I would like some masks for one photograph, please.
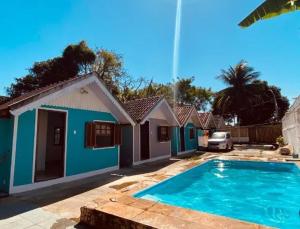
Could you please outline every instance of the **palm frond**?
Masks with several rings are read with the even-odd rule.
[[[266,0],[244,19],[239,23],[239,26],[244,27],[248,27],[250,26],[259,20],[267,19],[271,18],[287,13],[292,12],[296,10],[300,10],[300,1],[298,0]]]

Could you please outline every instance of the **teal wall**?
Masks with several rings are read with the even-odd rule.
[[[180,128],[178,127],[174,127],[173,126],[172,131],[171,146],[172,156],[176,156],[178,152],[179,150],[180,152]]]
[[[105,149],[88,149],[84,148],[84,143],[85,123],[91,121],[96,120],[116,122],[115,118],[109,113],[67,108],[44,106],[50,108],[55,108],[68,111],[68,129],[67,144],[66,175],[69,176],[78,174],[102,169],[114,166],[118,166],[118,148],[117,146]],[[32,182],[32,175],[34,140],[35,116],[35,110],[33,111],[27,111],[19,117],[18,134],[17,140],[16,155],[15,169],[14,184],[15,186],[29,184]]]
[[[186,151],[193,150],[198,148],[198,134],[196,128],[193,123],[188,123],[185,127],[184,131],[185,139],[185,149]],[[189,132],[189,130],[192,128],[196,129],[195,130],[195,137],[194,139],[190,139]]]
[[[14,186],[28,184],[32,182],[32,168],[34,143],[35,125],[35,110],[31,110],[33,111],[28,111],[19,116],[17,132],[16,156],[15,162],[14,179]]]
[[[9,119],[0,119],[0,191],[9,192],[10,171],[11,165],[12,146],[13,130],[13,119],[11,118]]]
[[[114,166],[118,166],[118,147],[116,146],[112,148],[104,149],[88,149],[84,148],[84,142],[85,124],[86,122],[96,120],[117,122],[111,114],[107,113],[74,109],[68,109],[68,133],[67,156],[67,176],[74,175],[82,173],[106,168]],[[76,134],[73,132],[76,131]]]

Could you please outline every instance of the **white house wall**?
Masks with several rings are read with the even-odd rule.
[[[95,111],[104,112],[110,112],[110,110],[98,97],[89,87],[84,87],[81,89],[77,89],[74,91],[61,97],[55,99],[49,102],[48,103],[47,105],[57,106],[64,107],[79,109]]]

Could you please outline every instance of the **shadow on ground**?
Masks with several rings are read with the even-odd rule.
[[[52,204],[94,189],[115,181],[120,179],[125,176],[131,176],[153,172],[163,168],[176,162],[176,158],[172,160],[168,160],[136,166],[133,168],[124,168],[113,172],[95,176],[88,178],[76,181],[63,184],[60,184],[49,187],[15,195],[0,199],[0,220],[6,219],[38,208]],[[80,228],[80,225],[77,227]]]

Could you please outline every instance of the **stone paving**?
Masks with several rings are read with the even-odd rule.
[[[105,174],[82,180],[58,185],[13,196],[6,198],[0,199],[0,229],[11,228],[84,228],[86,227],[78,224],[80,215],[80,208],[84,206],[93,209],[103,209],[109,210],[114,208],[117,213],[118,209],[115,204],[125,205],[121,212],[126,212],[129,218],[136,217],[136,220],[147,223],[152,217],[152,223],[157,223],[166,222],[166,214],[153,215],[153,211],[157,208],[167,211],[167,206],[165,208],[157,203],[151,207],[151,211],[145,212],[145,208],[144,204],[149,207],[146,202],[139,202],[133,201],[130,195],[139,190],[159,182],[164,179],[177,174],[202,162],[216,156],[221,157],[250,160],[269,160],[282,161],[286,160],[274,151],[257,150],[236,150],[229,153],[208,153],[194,154],[185,158],[175,159],[137,166],[133,169],[122,169],[113,173]],[[175,223],[175,225],[180,225],[180,219],[173,214],[182,210],[177,210],[169,215]],[[217,226],[223,220],[216,216],[208,215],[211,217],[209,222],[215,222]],[[195,217],[188,220],[189,228],[196,228],[196,221]],[[185,217],[192,216],[205,213],[190,213]],[[228,219],[230,223],[239,221]],[[208,214],[206,216],[200,220],[204,220]],[[252,228],[261,228],[256,226]]]

